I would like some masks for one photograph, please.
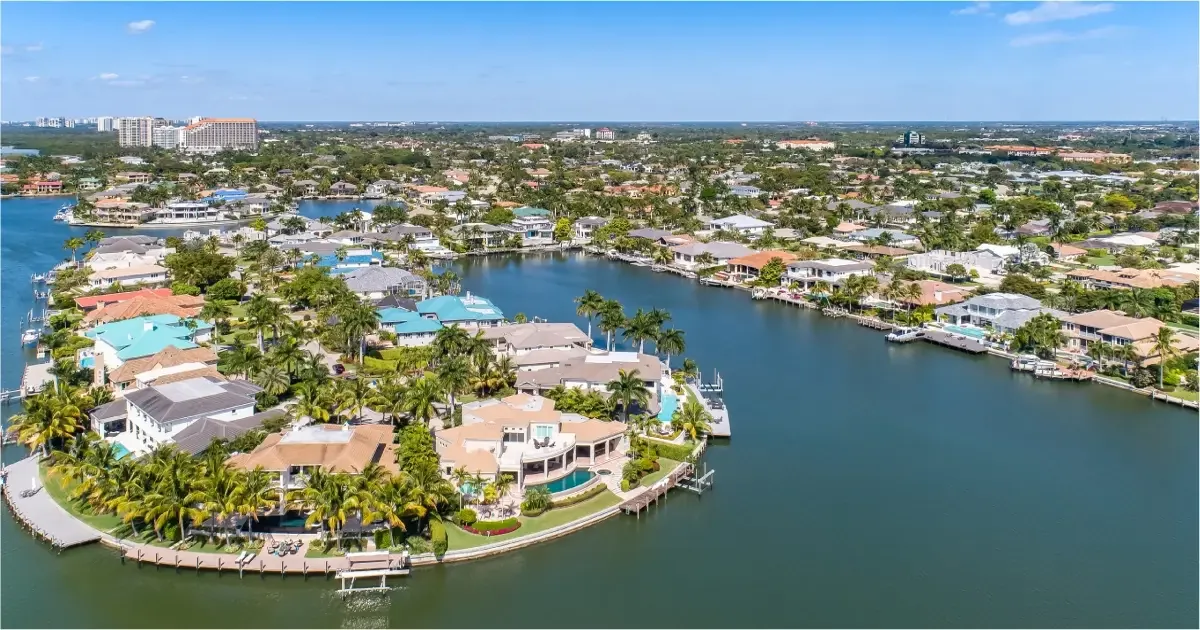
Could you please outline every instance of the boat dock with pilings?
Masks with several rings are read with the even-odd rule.
[[[694,382],[689,382],[687,385],[698,400],[703,401],[706,409],[711,416],[710,429],[709,435],[712,437],[731,438],[730,415],[723,398],[723,379],[719,373],[714,370],[714,379],[708,383],[704,382],[702,376]]]

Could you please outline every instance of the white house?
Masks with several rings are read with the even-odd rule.
[[[168,269],[154,264],[133,266],[112,268],[96,271],[88,276],[89,286],[94,289],[106,289],[117,283],[126,286],[137,284],[160,284],[167,281]]]
[[[797,283],[804,289],[809,289],[818,282],[824,282],[831,285],[839,285],[852,276],[862,276],[873,275],[873,263],[866,261],[827,258],[829,259],[796,261],[789,263],[781,281],[782,286],[788,286],[793,282]]]
[[[706,227],[711,230],[727,230],[739,232],[752,238],[760,236],[769,228],[773,227],[772,223],[741,214],[737,214],[726,217],[710,220]]]
[[[208,418],[226,422],[254,415],[255,394],[262,389],[247,381],[221,381],[204,376],[162,385],[153,385],[127,393],[124,398],[128,405],[127,432],[148,451],[170,442],[181,431],[197,421]]]

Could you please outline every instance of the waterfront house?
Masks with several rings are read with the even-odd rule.
[[[1115,311],[1104,309],[1065,316],[1062,320],[1062,328],[1067,338],[1067,351],[1085,355],[1091,345],[1100,342],[1116,346],[1133,346],[1143,366],[1156,364],[1161,360],[1155,347],[1155,337],[1165,324],[1156,318],[1149,317],[1141,318],[1131,317]],[[1188,335],[1176,334],[1173,344],[1181,353],[1193,352],[1200,348],[1200,341]]]
[[[359,189],[356,185],[343,181],[338,181],[330,186],[329,191],[331,195],[347,196],[357,195]]]
[[[157,265],[141,265],[137,266],[108,269],[94,272],[88,276],[89,286],[94,289],[106,289],[118,283],[124,286],[141,284],[150,285],[165,283],[168,279],[168,269]]]
[[[679,245],[669,248],[673,255],[673,265],[687,271],[694,271],[704,266],[726,266],[730,260],[752,254],[755,250],[738,243],[722,241],[713,241],[708,243],[696,242],[683,245]],[[701,265],[701,260],[707,257],[712,261]]]
[[[593,216],[578,218],[573,224],[574,236],[576,240],[589,240],[593,237],[595,230],[601,227],[607,223],[607,219]]]
[[[426,293],[426,282],[420,277],[404,269],[393,267],[367,266],[354,269],[343,274],[347,287],[362,299],[378,300],[387,295],[422,296]]]
[[[727,264],[727,272],[730,279],[736,282],[748,282],[758,278],[763,268],[774,258],[778,258],[785,264],[796,260],[797,256],[793,253],[781,250],[768,250],[757,252],[729,260]]]
[[[232,421],[254,415],[255,395],[262,389],[256,385],[244,380],[223,381],[208,377],[200,377],[159,385],[154,385],[126,393],[123,399],[127,404],[127,433],[145,452],[172,442],[175,436],[192,424],[205,418],[221,421]]]
[[[94,371],[97,385],[107,384],[116,396],[156,383],[164,384],[189,377],[210,376],[220,380],[225,380],[215,368],[218,359],[216,351],[209,347],[202,346],[186,349],[181,349],[173,345],[169,345],[151,356],[128,360],[106,374],[101,368]]]
[[[146,184],[152,181],[153,177],[150,173],[131,171],[121,172],[116,174],[115,179],[127,182],[131,184]]]
[[[505,247],[510,236],[516,233],[509,227],[497,226],[485,223],[466,223],[451,229],[462,243],[470,249],[491,249]]]
[[[766,230],[775,227],[772,223],[741,214],[737,214],[726,217],[708,220],[706,228],[712,230],[725,230],[739,233],[751,238],[760,237]]]
[[[127,301],[139,296],[150,296],[167,297],[174,294],[170,288],[146,288],[133,291],[89,296],[74,297],[75,306],[86,314],[103,307]]]
[[[483,333],[483,339],[489,342],[496,353],[516,359],[536,352],[540,352],[551,358],[556,351],[585,351],[591,348],[592,341],[587,334],[571,323],[531,322],[518,324],[506,324],[485,329]]]
[[[513,230],[521,234],[523,247],[548,245],[553,243],[553,233],[554,225],[549,218],[537,215],[530,215],[526,216],[518,216],[512,223]]]
[[[365,194],[370,197],[383,197],[392,193],[400,188],[400,184],[394,180],[382,179],[368,184]]]
[[[313,180],[307,179],[295,181],[293,185],[297,188],[300,195],[302,196],[309,197],[316,196],[318,192],[319,183]]]
[[[282,432],[269,434],[252,452],[234,455],[226,461],[231,467],[246,470],[261,468],[270,473],[281,492],[303,488],[307,478],[315,470],[331,473],[361,474],[370,464],[376,464],[392,474],[400,473],[396,461],[395,432],[390,424],[333,425],[325,424],[291,428]]]
[[[913,251],[896,247],[876,245],[872,246],[855,244],[841,249],[845,252],[858,255],[859,257],[872,259],[879,258],[884,256],[895,259],[900,260],[914,253]]]
[[[213,328],[211,323],[193,319],[191,327],[182,319],[173,315],[154,315],[105,323],[85,332],[84,336],[94,340],[94,346],[88,351],[97,364],[103,361],[103,368],[113,370],[121,366],[125,361],[154,355],[170,345],[185,350],[197,347],[199,343],[210,340]]]
[[[1068,315],[1064,312],[1044,307],[1037,299],[1020,294],[1004,293],[992,293],[974,297],[960,303],[937,308],[935,312],[938,319],[957,325],[972,325],[985,328],[990,328],[999,333],[1012,333],[1039,314],[1049,314],[1061,320]]]
[[[938,306],[960,302],[969,298],[971,293],[971,288],[930,280],[919,280],[914,282],[920,290],[920,296],[915,299],[904,298],[895,302],[905,307]],[[911,283],[903,282],[907,285]],[[881,288],[885,287],[886,283]]]
[[[464,296],[444,295],[421,301],[417,305],[418,312],[424,317],[437,320],[444,325],[456,324],[471,327],[475,326],[482,327],[495,326],[504,322],[504,314],[490,300],[468,293]]]
[[[627,236],[632,239],[641,239],[661,243],[665,239],[673,236],[672,231],[655,228],[638,228],[628,232]]]
[[[380,328],[396,334],[396,346],[423,346],[432,343],[438,330],[444,327],[437,320],[424,317],[417,311],[399,307],[378,308]]]
[[[174,295],[168,291],[165,296],[157,293],[135,292],[129,299],[123,299],[87,310],[81,324],[86,327],[144,316],[167,315],[185,319],[197,316],[206,302],[202,296]],[[115,295],[127,295],[125,294],[110,294],[106,296],[96,296],[111,298]]]
[[[889,246],[903,248],[916,246],[920,244],[919,238],[898,230],[883,228],[868,228],[847,235],[852,240],[864,243],[871,241],[885,241]]]
[[[841,286],[849,277],[873,275],[874,265],[869,262],[832,258],[817,260],[797,260],[787,264],[787,269],[781,280],[782,286],[788,286],[793,282],[798,284],[802,290],[808,290],[818,282],[825,282],[833,286]]]
[[[662,392],[660,383],[663,373],[662,361],[656,356],[632,352],[606,352],[586,353],[583,357],[565,359],[556,367],[534,370],[519,371],[515,387],[517,391],[534,395],[539,395],[559,385],[607,393],[607,384],[617,378],[620,372],[632,373],[636,371],[638,376],[645,384],[651,395],[648,412],[658,413]]]
[[[492,399],[467,403],[462,408],[463,425],[439,431],[435,434],[435,447],[439,455],[443,474],[450,478],[456,468],[465,468],[468,473],[490,480],[506,473],[513,476],[518,490],[564,478],[581,467],[586,469],[612,460],[623,454],[626,425],[620,422],[590,419],[574,414],[564,414],[557,411],[553,400],[536,395],[516,394],[500,400]],[[571,484],[565,490],[577,490],[584,484]]]

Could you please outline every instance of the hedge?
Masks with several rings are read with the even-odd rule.
[[[448,536],[444,525],[440,521],[432,520],[429,524],[434,553],[438,556],[444,555],[448,548]]]
[[[559,508],[568,506],[585,501],[601,494],[607,490],[607,485],[600,483],[579,494],[564,499],[551,502],[551,508]]]
[[[517,518],[512,517],[498,521],[477,521],[471,526],[465,525],[461,527],[466,531],[476,534],[494,536],[505,534],[517,530],[521,525]]]
[[[475,511],[469,508],[464,508],[457,513],[457,519],[460,524],[465,525],[471,525],[477,521],[477,515]]]
[[[687,443],[680,445],[661,442],[653,440],[646,440],[647,443],[657,456],[678,461],[685,461],[690,457],[695,447],[695,443]]]

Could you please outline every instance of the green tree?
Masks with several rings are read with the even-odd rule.
[[[573,237],[573,229],[571,220],[565,217],[561,217],[556,221],[553,233],[554,240],[560,242],[570,242]]]
[[[605,299],[597,292],[588,288],[583,295],[575,299],[577,306],[577,315],[587,318],[588,324],[588,340],[592,339],[592,322],[595,317],[600,315],[605,306]]]
[[[631,405],[636,404],[643,409],[648,405],[650,398],[650,392],[640,377],[639,371],[635,369],[631,371],[619,370],[617,378],[607,383],[606,388],[614,400],[621,406],[624,421],[628,424]]]
[[[1163,390],[1163,379],[1165,367],[1168,360],[1177,354],[1174,344],[1175,336],[1174,330],[1165,326],[1161,326],[1154,337],[1154,349],[1158,356],[1159,370],[1159,389]]]
[[[780,285],[780,281],[786,271],[786,266],[780,257],[772,257],[763,267],[760,271],[758,282],[759,286],[776,287]]]
[[[67,249],[71,251],[72,265],[76,265],[76,251],[86,245],[86,241],[82,238],[76,237],[72,237],[65,240],[63,245],[64,249]]]

